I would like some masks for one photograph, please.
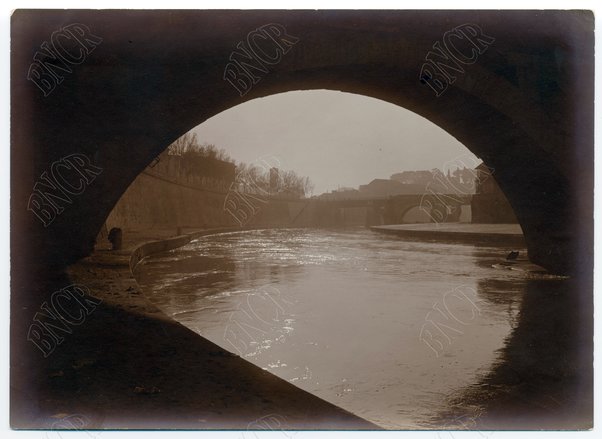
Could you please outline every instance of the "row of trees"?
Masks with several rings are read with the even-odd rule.
[[[308,177],[303,177],[292,171],[284,171],[268,165],[260,166],[255,164],[237,163],[223,148],[218,148],[214,145],[205,143],[199,144],[196,133],[186,133],[167,148],[168,155],[181,156],[191,171],[201,173],[207,165],[207,159],[213,159],[232,163],[236,165],[236,182],[239,190],[250,193],[275,195],[280,194],[292,195],[302,197],[309,197],[313,192],[314,186]]]
[[[253,164],[240,163],[237,167],[237,177],[236,182],[238,186],[239,190],[250,193],[275,195],[279,194],[284,195],[289,195],[301,197],[309,197],[313,192],[314,186],[309,177],[304,177],[291,170],[284,171],[275,167],[264,166],[260,166]]]
[[[184,158],[194,160],[195,158],[212,159],[235,163],[235,162],[223,148],[217,148],[215,145],[206,143],[199,144],[196,133],[186,133],[167,147],[168,155],[181,156]]]
[[[281,186],[284,190],[297,194],[302,197],[310,197],[313,193],[314,185],[308,177],[303,177],[298,175],[293,171],[286,171],[280,174],[280,178]]]

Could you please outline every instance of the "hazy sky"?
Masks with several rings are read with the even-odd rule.
[[[269,157],[268,162],[279,162],[284,170],[293,170],[302,176],[309,176],[315,186],[314,195],[344,186],[356,187],[368,183],[375,178],[389,178],[391,174],[406,170],[443,169],[445,162],[467,156],[469,162],[476,159],[469,150],[448,133],[419,115],[389,103],[368,97],[335,91],[317,90],[290,92],[253,100],[234,107],[213,117],[194,129],[200,143],[207,142],[224,149],[238,162],[251,163],[262,157]]]

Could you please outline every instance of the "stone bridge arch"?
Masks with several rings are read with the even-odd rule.
[[[381,201],[384,210],[383,217],[386,224],[395,224],[402,223],[404,218],[409,211],[415,208],[419,208],[430,218],[431,222],[446,222],[453,219],[449,218],[449,211],[466,204],[470,205],[471,195],[460,193],[448,193],[440,190],[434,191],[427,186],[425,193],[412,195],[399,195],[390,197],[386,200]],[[432,212],[433,209],[440,211],[440,214]]]
[[[508,198],[523,228],[531,260],[556,273],[569,273],[592,262],[593,129],[593,14],[579,11],[59,11],[20,11],[13,13],[11,48],[12,121],[11,217],[15,266],[23,267],[35,260],[63,266],[88,253],[103,221],[132,180],[173,140],[208,118],[244,101],[293,90],[330,89],[369,96],[407,108],[446,130],[495,170],[496,180]],[[32,193],[53,195],[33,198],[46,206],[53,222],[45,224],[32,212],[41,207],[31,204]],[[70,194],[52,187],[53,169],[70,180]],[[249,44],[255,42],[262,62],[249,52]],[[61,161],[74,155],[81,160],[70,164]],[[456,47],[454,60],[446,47]]]

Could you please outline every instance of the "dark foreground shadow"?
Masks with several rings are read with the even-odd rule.
[[[477,384],[465,390],[451,401],[451,409],[437,417],[437,421],[443,425],[479,430],[538,430],[542,429],[563,430],[590,429],[593,425],[593,306],[591,281],[574,279],[557,280],[541,279],[526,282],[517,325],[499,353],[498,360],[490,372]],[[486,298],[486,290],[492,286],[479,284],[479,294]],[[469,415],[469,410],[475,411],[476,406],[480,416]]]
[[[11,427],[19,429],[71,429],[261,429],[265,430],[306,429],[379,429],[379,427],[297,388],[219,347],[158,313],[155,318],[136,309],[129,310],[102,302],[84,323],[74,329],[45,359],[42,352],[27,340],[27,328],[44,297],[43,291],[37,291],[39,299],[28,304],[17,298],[13,301],[11,352]],[[54,291],[73,281],[59,274],[44,284],[36,282],[40,290]]]

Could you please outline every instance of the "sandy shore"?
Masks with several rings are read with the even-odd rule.
[[[61,281],[85,285],[93,296],[103,301],[83,323],[75,328],[46,359],[32,347],[23,358],[21,367],[34,367],[37,371],[26,376],[13,368],[14,382],[11,421],[13,428],[65,428],[72,424],[77,428],[113,429],[117,428],[138,429],[174,428],[181,429],[379,429],[379,427],[316,397],[226,351],[170,319],[145,299],[130,272],[129,261],[132,250],[142,242],[167,238],[174,235],[173,231],[160,231],[150,234],[124,233],[124,250],[114,252],[103,246],[67,270],[68,278]]]
[[[520,224],[484,224],[462,223],[421,223],[419,224],[402,224],[392,225],[372,226],[371,230],[396,236],[402,238],[415,239],[423,241],[450,242],[491,245],[495,245],[524,248],[526,245]]]

